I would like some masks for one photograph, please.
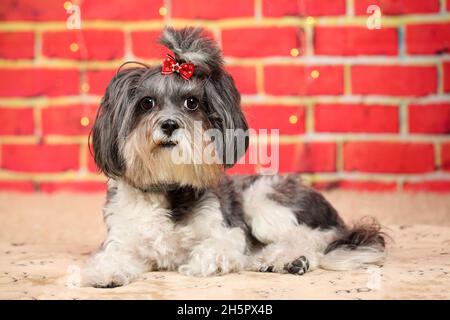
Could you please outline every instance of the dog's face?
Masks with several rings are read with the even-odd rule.
[[[232,79],[223,69],[211,70],[196,66],[196,72],[189,80],[185,80],[177,73],[166,75],[161,74],[161,67],[124,69],[111,81],[103,98],[93,129],[92,137],[94,156],[97,165],[108,177],[124,179],[135,186],[144,189],[157,185],[173,184],[197,187],[205,187],[214,184],[225,167],[230,167],[244,154],[248,144],[248,136],[243,139],[227,139],[227,129],[247,131],[247,125],[240,106],[240,97]]]

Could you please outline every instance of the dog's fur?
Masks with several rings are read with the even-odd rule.
[[[244,140],[242,149],[225,136],[215,141],[220,161],[206,164],[197,162],[177,164],[170,160],[171,151],[187,152],[194,142],[185,133],[195,133],[194,121],[199,121],[204,129],[216,129],[223,133],[228,129],[249,129],[240,106],[240,96],[230,75],[224,70],[221,52],[217,45],[202,34],[202,29],[187,28],[177,31],[168,27],[163,34],[161,42],[173,52],[178,62],[192,62],[195,66],[194,76],[188,82],[177,74],[161,75],[161,67],[141,67],[122,70],[112,79],[102,100],[92,133],[92,144],[96,165],[109,178],[107,200],[104,209],[104,216],[108,229],[107,239],[99,250],[89,260],[82,273],[82,285],[98,287],[111,287],[125,285],[146,271],[157,270],[176,270],[191,276],[207,276],[246,270],[298,274],[320,267],[341,270],[355,268],[365,264],[381,264],[385,254],[385,242],[377,223],[372,223],[352,228],[347,227],[327,200],[319,193],[300,184],[296,176],[226,176],[223,167],[231,167],[244,153],[248,145],[248,139]],[[167,134],[162,131],[162,123],[173,119],[181,129]],[[198,102],[198,108],[192,111],[182,106],[191,97]],[[154,106],[146,97],[156,98]],[[206,146],[194,146],[195,151]]]

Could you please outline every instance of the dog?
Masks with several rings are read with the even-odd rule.
[[[246,135],[237,142],[225,132],[248,132],[248,125],[240,105],[240,95],[230,74],[225,70],[221,51],[218,45],[198,28],[186,28],[179,30],[166,27],[159,41],[173,53],[164,59],[162,66],[143,66],[121,69],[111,81],[102,100],[91,132],[93,155],[97,166],[108,178],[107,200],[104,206],[104,219],[107,226],[107,237],[100,249],[89,258],[81,273],[82,285],[104,288],[126,285],[144,273],[155,270],[173,270],[191,276],[210,276],[242,271],[285,273],[300,275],[317,268],[336,270],[354,269],[369,264],[382,264],[385,258],[385,238],[377,222],[372,222],[352,227],[347,226],[330,203],[317,191],[301,184],[296,175],[268,175],[228,176],[224,171],[232,166],[245,154],[250,139]],[[193,161],[206,147],[210,149],[214,161]],[[194,140],[195,133],[212,129],[215,134],[200,142]],[[174,161],[174,155],[181,155],[184,161]]]

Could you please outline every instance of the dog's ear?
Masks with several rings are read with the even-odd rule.
[[[120,177],[123,173],[124,165],[124,161],[119,149],[119,141],[126,134],[129,121],[126,121],[130,112],[130,106],[133,100],[135,90],[146,68],[123,69],[111,80],[101,101],[97,114],[96,119],[90,134],[92,138],[91,152],[93,156],[98,169],[108,177],[113,178]]]
[[[248,129],[248,125],[240,105],[240,95],[235,85],[233,78],[225,71],[221,71],[214,76],[206,79],[205,90],[205,95],[208,115],[213,127],[221,131],[223,139],[218,145],[222,149],[217,151],[222,155],[225,168],[233,167],[236,162],[244,155],[248,147],[249,142]]]

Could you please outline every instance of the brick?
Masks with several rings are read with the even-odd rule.
[[[305,108],[302,106],[292,106],[270,105],[265,106],[259,105],[257,106],[247,106],[243,108],[249,127],[258,131],[261,129],[267,129],[268,134],[270,134],[270,129],[278,129],[281,135],[297,135],[305,132]],[[297,122],[293,123],[290,122],[291,117],[295,117]]]
[[[450,143],[448,143],[442,145],[441,156],[441,166],[442,170],[446,171],[450,171]]]
[[[131,34],[133,54],[137,57],[148,58],[154,58],[163,60],[166,54],[170,52],[167,48],[159,44],[158,40],[161,35],[161,31],[138,31]]]
[[[98,171],[95,163],[94,158],[91,154],[92,153],[88,150],[87,154],[88,159],[87,160],[87,165],[88,171],[95,173],[99,172]]]
[[[316,143],[294,144],[279,145],[279,172],[283,173],[294,172],[305,172],[309,173],[318,172],[334,172],[336,169],[336,145],[332,142],[314,142]]]
[[[77,170],[79,165],[79,145],[2,145],[2,168],[7,170],[29,172],[59,172],[71,170]]]
[[[450,50],[450,23],[445,24],[422,24],[408,25],[406,28],[406,49],[408,54],[439,54],[448,53]]]
[[[305,43],[304,38],[304,34],[301,29],[293,27],[262,27],[258,28],[227,29],[222,31],[222,42],[223,52],[225,56],[244,57],[286,56],[290,56],[290,49],[297,48],[303,53]]]
[[[0,32],[0,58],[7,59],[32,59],[34,56],[34,32]]]
[[[149,1],[135,0],[127,0],[125,5],[122,0],[109,0],[105,5],[105,1],[101,0],[87,0],[81,2],[81,7],[82,19],[91,20],[95,19],[108,20],[112,20],[133,21],[137,20],[160,19],[164,18],[159,14],[159,10],[164,4],[164,0],[153,0]]]
[[[34,127],[33,108],[0,108],[0,135],[30,135],[34,133]]]
[[[32,182],[30,181],[0,181],[0,191],[5,192],[25,192],[29,193],[34,191],[34,186]]]
[[[117,70],[113,70],[107,69],[109,70],[88,70],[86,73],[86,79],[89,86],[88,94],[104,95],[107,87],[110,82],[116,74]]]
[[[315,131],[320,132],[340,132],[344,133],[348,132],[361,133],[397,133],[399,130],[398,108],[396,106],[374,105],[340,104],[319,104],[314,107]]]
[[[91,105],[73,105],[75,106],[54,107],[44,108],[42,111],[42,131],[43,135],[55,134],[58,135],[88,135],[96,116],[97,106]],[[89,125],[85,126],[81,125],[81,118],[86,116],[89,120]]]
[[[41,21],[62,21],[66,20],[68,16],[63,6],[64,1],[58,0],[42,0],[38,1],[32,0],[2,0],[0,3],[0,21],[6,20],[7,21],[18,20]]]
[[[79,71],[72,69],[32,69],[26,68],[24,69],[0,69],[0,97],[29,97],[45,95],[49,96],[66,95],[79,95]],[[21,84],[19,85],[11,85],[13,84]]]
[[[355,0],[355,14],[360,15],[366,15],[367,8],[371,5],[378,5],[380,8],[383,15],[397,15],[417,13],[435,13],[439,11],[439,0],[374,0]]]
[[[79,192],[83,193],[90,192],[104,192],[107,190],[107,186],[105,182],[81,181],[75,182],[44,182],[40,184],[40,190],[47,193],[62,192]]]
[[[345,4],[346,0],[335,0],[331,1],[327,0],[299,0],[295,1],[289,0],[279,0],[275,1],[271,0],[263,0],[263,16],[273,17],[294,16],[313,16],[342,15],[346,13]]]
[[[316,27],[314,33],[314,50],[316,55],[342,55],[346,56],[351,55],[396,55],[398,51],[398,37],[396,28],[384,28],[376,30],[370,30],[365,27],[323,27]]]
[[[342,66],[314,66],[280,65],[267,65],[264,70],[264,87],[267,94],[280,95],[337,95],[342,94],[344,89],[343,76],[343,70]],[[311,73],[315,70],[319,72],[319,77],[315,79],[311,77]]]
[[[227,66],[226,70],[230,73],[234,80],[237,88],[241,94],[257,94],[256,79],[256,71],[255,67],[249,66]]]
[[[434,171],[435,167],[434,160],[434,149],[432,144],[423,143],[377,142],[348,142],[344,144],[344,167],[345,171],[355,171],[373,173],[418,173]]]
[[[417,105],[409,105],[409,131],[412,133],[418,133],[443,134],[450,133],[450,104],[446,103],[439,104]]]
[[[450,92],[450,62],[448,63],[443,63],[444,82],[443,85],[444,92]]]
[[[63,58],[85,60],[104,60],[119,59],[124,56],[124,36],[123,32],[115,30],[102,31],[96,30],[83,30],[82,32],[78,31],[50,32],[45,32],[43,35],[42,51],[44,56],[55,58]],[[71,45],[75,43],[80,47],[74,53],[71,49]]]
[[[446,181],[446,180],[441,181],[437,180],[438,181],[433,181],[411,182],[405,182],[403,189],[406,191],[419,192],[423,191],[428,192],[450,192],[450,181]]]
[[[256,163],[250,161],[250,153],[255,154],[256,154],[257,150],[254,144],[250,144],[244,156],[239,162],[243,162],[241,163],[237,163],[231,168],[226,170],[227,174],[236,175],[242,175],[255,174],[256,172]]]
[[[171,11],[173,18],[194,19],[218,19],[244,17],[254,17],[254,0],[242,0],[238,1],[220,0],[209,0],[206,2],[203,0],[172,0]]]
[[[433,66],[392,66],[388,65],[378,66],[366,66],[353,66],[351,70],[352,92],[355,94],[372,94],[400,96],[420,96],[437,92],[437,69]]]

